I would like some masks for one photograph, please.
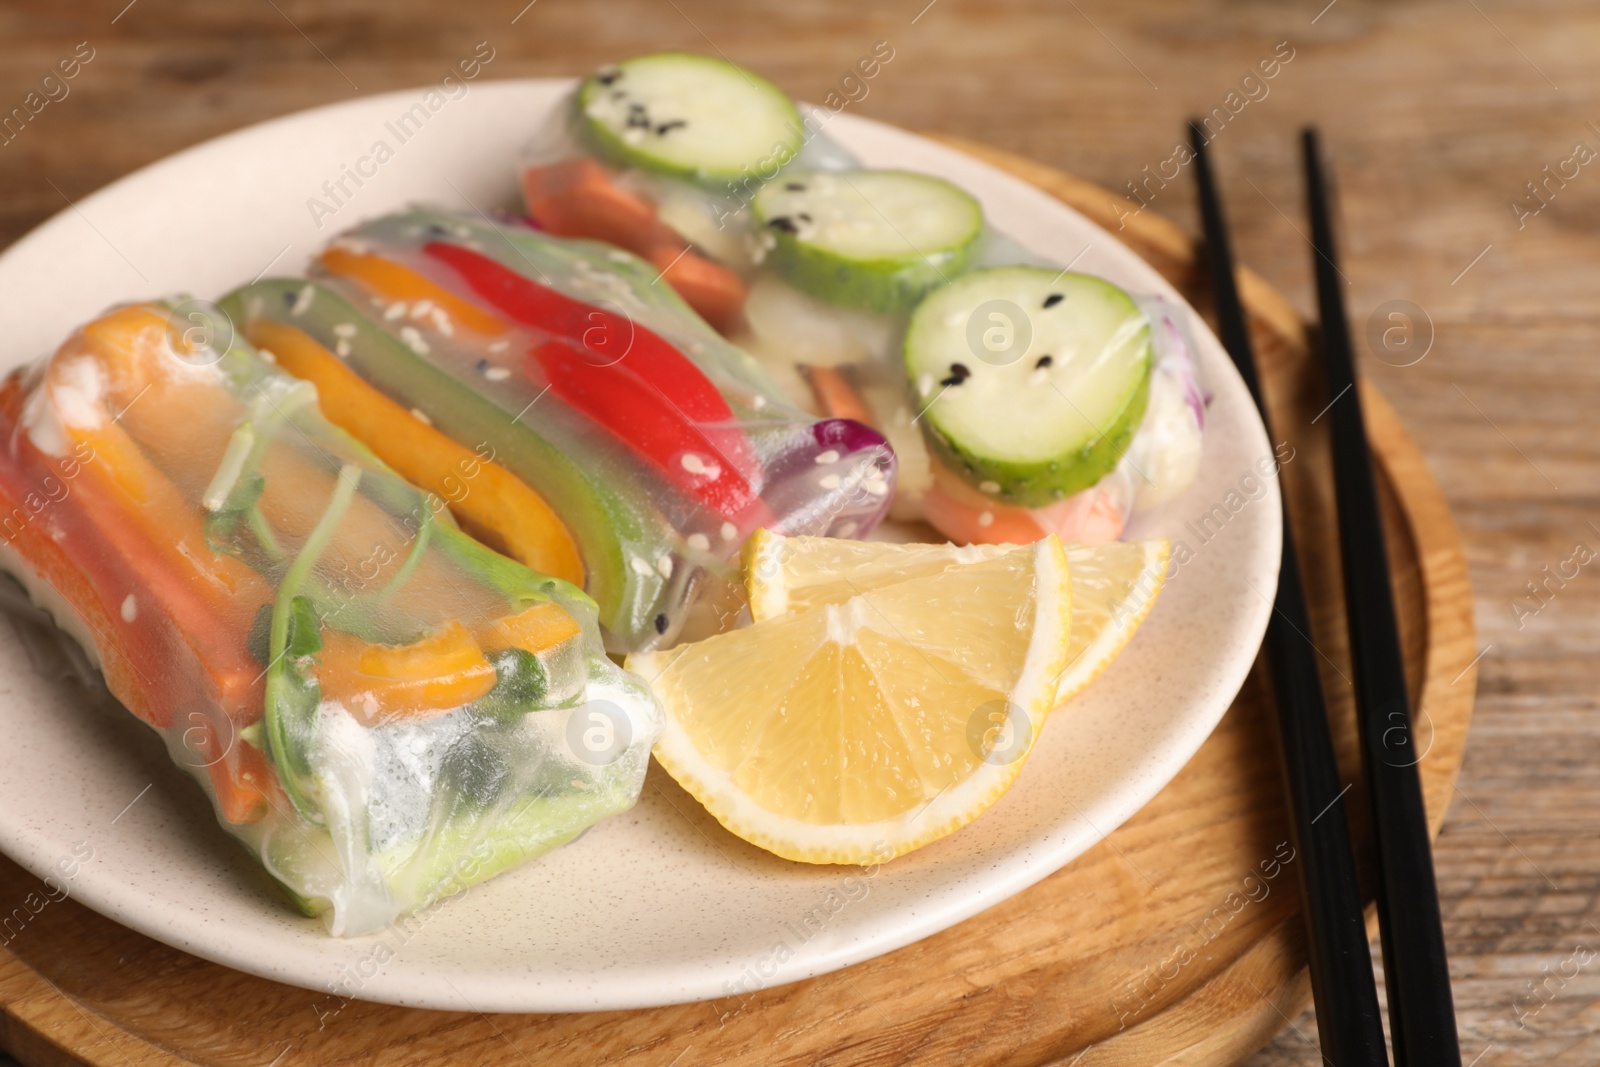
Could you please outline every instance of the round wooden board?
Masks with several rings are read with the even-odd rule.
[[[254,978],[181,953],[119,926],[69,899],[48,904],[18,932],[0,932],[0,1045],[29,1066],[191,1063],[282,1067],[358,1060],[388,1064],[719,1064],[1218,1065],[1234,1063],[1264,1043],[1308,1003],[1309,987],[1294,888],[1287,829],[1268,691],[1258,668],[1218,728],[1182,773],[1144,809],[1078,860],[1016,897],[941,934],[846,970],[751,995],[645,1011],[568,1016],[520,1016],[420,1011],[352,1002]],[[1477,679],[1472,604],[1465,562],[1449,510],[1416,448],[1381,395],[1368,389],[1363,398],[1380,469],[1391,560],[1413,693],[1420,693],[1421,767],[1431,826],[1437,834],[1460,766]],[[1297,451],[1284,469],[1344,775],[1356,780],[1359,762],[1348,674],[1325,423],[1312,423],[1327,398],[1307,354],[1305,328],[1286,301],[1252,273],[1240,278],[1280,437]],[[944,140],[1046,190],[1116,233],[1118,224],[1113,194],[1047,167],[979,144]],[[1117,234],[1203,307],[1193,247],[1177,226],[1146,211]],[[0,900],[9,909],[45,887],[14,864],[0,857]],[[1358,850],[1366,846],[1364,790],[1348,793]]]

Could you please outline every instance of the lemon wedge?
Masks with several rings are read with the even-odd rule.
[[[625,665],[645,678],[666,710],[666,729],[654,752],[661,765],[730,831],[779,856],[810,863],[868,864],[882,862],[952,833],[990,807],[1015,780],[1049,711],[1068,655],[1071,597],[1066,553],[1052,537],[958,567],[944,567],[796,610],[674,649],[632,655]]]
[[[948,569],[1032,551],[1029,545],[892,544],[819,537],[784,537],[759,529],[747,542],[743,554],[751,615],[757,622],[843,600],[889,584],[926,577]],[[1070,577],[1072,617],[1068,664],[1057,687],[1055,704],[1062,704],[1095,680],[1126,646],[1149,613],[1164,584],[1170,548],[1165,540],[1065,546]]]

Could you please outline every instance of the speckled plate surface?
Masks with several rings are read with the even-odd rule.
[[[217,827],[200,790],[170,761],[156,736],[124,712],[87,706],[81,690],[39,675],[10,626],[0,630],[0,849],[40,876],[74,867],[67,889],[81,902],[155,939],[246,972],[339,995],[421,1007],[529,1012],[620,1009],[718,997],[821,973],[892,950],[998,904],[1075,858],[1152,798],[1199,748],[1245,679],[1269,617],[1281,542],[1277,484],[1251,480],[1270,447],[1246,392],[1214,337],[1194,319],[1202,371],[1213,393],[1201,478],[1186,495],[1136,522],[1130,535],[1184,541],[1183,560],[1142,631],[1102,679],[1052,718],[1016,785],[988,814],[955,835],[877,869],[814,867],[779,860],[730,836],[656,768],[637,807],[544,859],[469,890],[386,935],[339,941],[288,908],[256,864]],[[113,302],[185,291],[212,297],[260,274],[294,272],[339,228],[415,200],[484,209],[515,204],[512,157],[565,87],[563,81],[481,82],[435,111],[403,145],[390,124],[423,98],[423,90],[369,97],[264,123],[206,143],[136,172],[60,213],[0,256],[5,329],[0,335],[0,368],[47,353],[77,324]],[[1181,299],[1152,269],[1110,235],[1040,191],[957,152],[904,132],[842,113],[825,129],[870,164],[937,172],[976,193],[993,223],[1039,252],[1137,291]],[[1216,505],[1230,517],[1195,532]],[[379,140],[391,149],[383,164],[372,163]]]

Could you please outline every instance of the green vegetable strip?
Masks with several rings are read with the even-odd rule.
[[[376,595],[375,603],[382,604],[403,586],[420,563],[431,537],[434,520],[431,508],[424,512],[413,540],[411,550],[399,569]]]
[[[360,468],[347,463],[341,468],[327,506],[285,575],[275,600],[270,632],[268,674],[264,714],[269,742],[268,753],[283,772],[280,776],[287,794],[301,814],[317,823],[323,822],[319,814],[301,792],[286,759],[287,742],[279,709],[284,679],[286,649],[290,616],[297,591],[327,547],[337,526],[352,502],[362,473]]]
[[[248,421],[241,424],[234,430],[217,470],[202,496],[202,505],[208,511],[214,512],[222,509],[244,470],[244,465],[253,451],[255,433]]]

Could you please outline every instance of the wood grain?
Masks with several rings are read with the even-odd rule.
[[[80,40],[98,50],[70,89],[0,153],[0,244],[117,177],[207,137],[305,107],[426,83],[484,39],[498,51],[488,77],[573,75],[618,57],[666,47],[718,52],[759,69],[795,95],[818,101],[881,39],[896,55],[850,111],[905,127],[956,133],[1061,166],[1103,188],[1120,191],[1170,155],[1187,115],[1209,112],[1277,42],[1288,40],[1296,56],[1229,124],[1213,148],[1240,256],[1304,314],[1312,308],[1294,133],[1313,121],[1325,132],[1343,193],[1343,263],[1356,335],[1385,301],[1407,299],[1431,320],[1434,346],[1422,362],[1398,367],[1363,352],[1363,367],[1405,420],[1459,523],[1471,574],[1482,661],[1473,739],[1436,852],[1465,1058],[1481,1067],[1592,1067],[1600,1058],[1600,966],[1556,985],[1546,980],[1581,945],[1600,948],[1600,779],[1600,582],[1591,566],[1528,618],[1517,613],[1530,583],[1584,541],[1600,549],[1600,441],[1594,412],[1599,404],[1600,173],[1588,166],[1520,228],[1508,203],[1581,140],[1600,148],[1599,8],[1583,0],[1336,0],[1140,0],[936,0],[743,0],[544,0],[443,4],[422,0],[84,0],[0,0],[0,111],[10,110]],[[1304,1012],[1249,1067],[1317,1067],[1314,1019]],[[1159,188],[1149,208],[1196,232],[1188,175]],[[715,1060],[715,1046],[698,1043],[677,1067]]]
[[[36,1063],[120,1063],[131,1047],[158,1063],[168,1051],[210,1065],[255,1063],[263,1049],[284,1049],[281,1064],[311,1064],[366,1053],[387,1062],[568,1063],[655,1064],[676,1050],[698,1046],[716,1062],[733,1064],[886,1063],[1045,1064],[1089,1052],[1103,1065],[1228,1064],[1259,1047],[1305,1006],[1308,994],[1268,695],[1258,671],[1197,757],[1149,806],[1078,861],[1008,902],[935,937],[841,972],[720,1002],[593,1016],[474,1016],[349,1003],[233,973],[159,945],[67,903],[46,908],[20,939],[0,951],[0,990],[11,1046]],[[1368,391],[1408,659],[1425,718],[1423,774],[1434,829],[1441,821],[1462,755],[1472,703],[1473,635],[1465,563],[1445,504],[1413,445],[1380,394]],[[1324,654],[1342,767],[1353,782],[1359,768],[1342,625],[1325,440],[1308,424],[1323,402],[1295,314],[1258,279],[1247,274],[1242,281],[1279,425],[1295,428],[1296,457],[1284,468],[1309,577],[1315,643]],[[1093,186],[1008,153],[957,140],[954,145],[1017,174],[1103,222],[1107,197]],[[1125,231],[1128,242],[1179,283],[1193,283],[1192,248],[1169,223],[1146,213]],[[31,879],[10,864],[0,867],[0,898],[25,895]]]

